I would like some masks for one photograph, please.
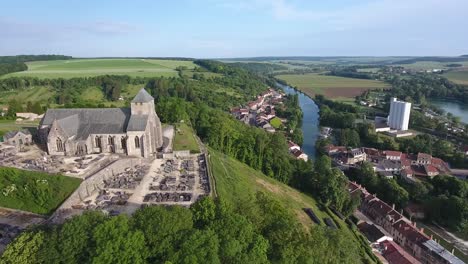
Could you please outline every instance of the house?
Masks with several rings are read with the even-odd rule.
[[[423,252],[422,259],[424,263],[443,264],[463,264],[464,262],[452,254],[439,244],[433,240],[431,239],[422,243]]]
[[[288,147],[290,152],[291,152],[295,150],[300,150],[299,144],[298,146],[296,143],[295,143],[291,141],[288,141]]]
[[[431,165],[424,165],[424,169],[426,173],[427,176],[432,177],[439,175],[439,171],[435,166]]]
[[[290,153],[297,159],[301,159],[307,162],[308,160],[308,155],[303,152],[300,150],[294,150]]]
[[[341,152],[345,152],[347,150],[346,147],[342,146],[327,145],[325,148],[325,152],[329,155],[335,154]]]
[[[371,223],[363,222],[357,225],[357,226],[361,233],[363,233],[370,243],[379,243],[386,240],[392,240],[392,238],[381,228]]]
[[[31,133],[27,130],[22,130],[18,131],[11,131],[6,133],[3,137],[4,141],[10,145],[14,146],[17,150],[21,150],[23,147],[32,143],[32,137]]]
[[[466,146],[464,146],[463,149],[464,154],[468,156],[468,145]]]
[[[396,242],[406,250],[417,259],[422,259],[423,249],[422,244],[430,239],[430,238],[415,227],[411,224],[403,220],[400,220],[393,225],[393,228],[391,233],[395,242]]]
[[[402,152],[396,151],[384,151],[385,159],[390,160],[401,160]]]
[[[378,248],[380,252],[385,259],[389,264],[417,264],[421,263],[412,256],[406,252],[405,252],[403,248],[402,248],[392,240],[385,240],[381,242],[380,242],[378,246]]]
[[[382,171],[398,173],[401,169],[401,164],[400,162],[396,160],[391,160],[386,159],[379,161],[379,162],[377,166],[377,171]]]
[[[19,118],[30,120],[32,120],[41,119],[43,116],[43,114],[40,115],[35,113],[31,113],[27,112],[28,113],[16,113],[16,117]]]
[[[356,149],[352,149],[347,152],[346,160],[346,164],[350,165],[357,164],[355,163],[366,161],[367,156],[363,149],[359,148],[354,148]]]
[[[404,168],[404,169],[400,171],[400,174],[403,178],[404,179],[410,182],[415,180],[414,179],[414,177],[413,179],[414,174],[413,170],[410,168]]]
[[[432,158],[432,156],[428,154],[424,153],[418,153],[416,161],[416,164],[423,165],[431,164]]]

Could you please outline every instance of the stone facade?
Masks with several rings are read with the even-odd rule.
[[[20,131],[13,131],[9,132],[4,135],[4,141],[9,144],[16,147],[17,150],[20,150],[23,146],[28,145],[32,143],[32,137],[31,133],[27,130],[22,130]]]
[[[94,153],[115,153],[138,157],[154,157],[163,144],[161,121],[155,111],[154,98],[149,95],[144,89],[141,89],[131,103],[131,108],[81,109],[49,109],[46,113],[41,121],[39,128],[39,136],[42,143],[45,144],[50,155],[79,156]]]

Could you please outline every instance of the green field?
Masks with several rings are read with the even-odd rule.
[[[442,75],[447,78],[451,81],[455,82],[455,83],[464,85],[468,85],[468,70],[466,71],[451,71],[444,74]]]
[[[314,96],[317,94],[322,94],[330,98],[352,98],[357,95],[360,95],[363,91],[371,89],[384,88],[388,87],[388,85],[380,81],[360,79],[332,76],[310,73],[306,74],[298,74],[276,75],[277,78],[285,81],[290,85],[296,87],[305,93],[310,96]]]
[[[270,121],[270,125],[276,129],[280,128],[282,124],[282,122],[280,118],[276,117],[272,118]]]
[[[191,153],[199,153],[200,151],[199,146],[195,138],[193,129],[188,125],[184,123],[180,123],[175,125],[176,133],[175,131],[175,136],[173,144],[173,150],[175,151],[186,150],[190,150]]]
[[[40,214],[51,214],[81,183],[80,179],[57,175],[52,175],[45,173],[21,170],[12,168],[0,168],[0,206],[27,211]]]
[[[37,127],[39,123],[38,121],[25,121],[17,122],[13,120],[0,120],[0,142],[5,133],[14,130],[19,130],[26,129],[33,130],[37,129]]]
[[[292,214],[296,216],[298,222],[304,226],[305,230],[309,230],[310,226],[314,224],[308,216],[304,213],[303,208],[311,208],[317,216],[321,219],[328,217],[332,218],[341,228],[339,229],[349,235],[351,243],[356,243],[360,245],[362,252],[367,252],[367,258],[371,264],[373,256],[370,249],[364,241],[367,241],[360,233],[348,227],[346,223],[337,217],[328,210],[321,210],[314,198],[298,191],[269,177],[258,171],[228,156],[216,151],[210,149],[210,165],[215,179],[216,191],[218,195],[233,206],[239,208],[245,208],[245,204],[254,198],[256,193],[260,191],[264,193],[270,198],[278,202]]]
[[[28,70],[26,71],[7,74],[1,78],[6,78],[14,76],[26,76],[42,78],[62,78],[87,77],[110,74],[115,75],[123,75],[147,77],[157,77],[161,76],[170,77],[178,75],[176,68],[182,66],[192,69],[196,66],[192,61],[174,60],[140,59],[70,59],[72,60],[43,61],[27,62]]]

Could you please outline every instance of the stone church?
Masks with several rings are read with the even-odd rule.
[[[141,89],[131,102],[131,108],[107,108],[85,109],[48,109],[41,121],[38,129],[41,142],[46,145],[49,155],[80,156],[95,153],[115,153],[140,157],[153,157],[161,148],[163,144],[162,128],[160,120],[155,110],[154,99],[145,89]]]

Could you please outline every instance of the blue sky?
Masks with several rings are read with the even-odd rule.
[[[16,0],[1,2],[0,21],[0,55],[33,54],[64,54],[79,57],[108,56],[168,56],[205,58],[268,56],[335,56],[444,55],[448,56],[468,54],[468,0],[260,0],[156,0],[110,1],[104,0],[58,1]]]

